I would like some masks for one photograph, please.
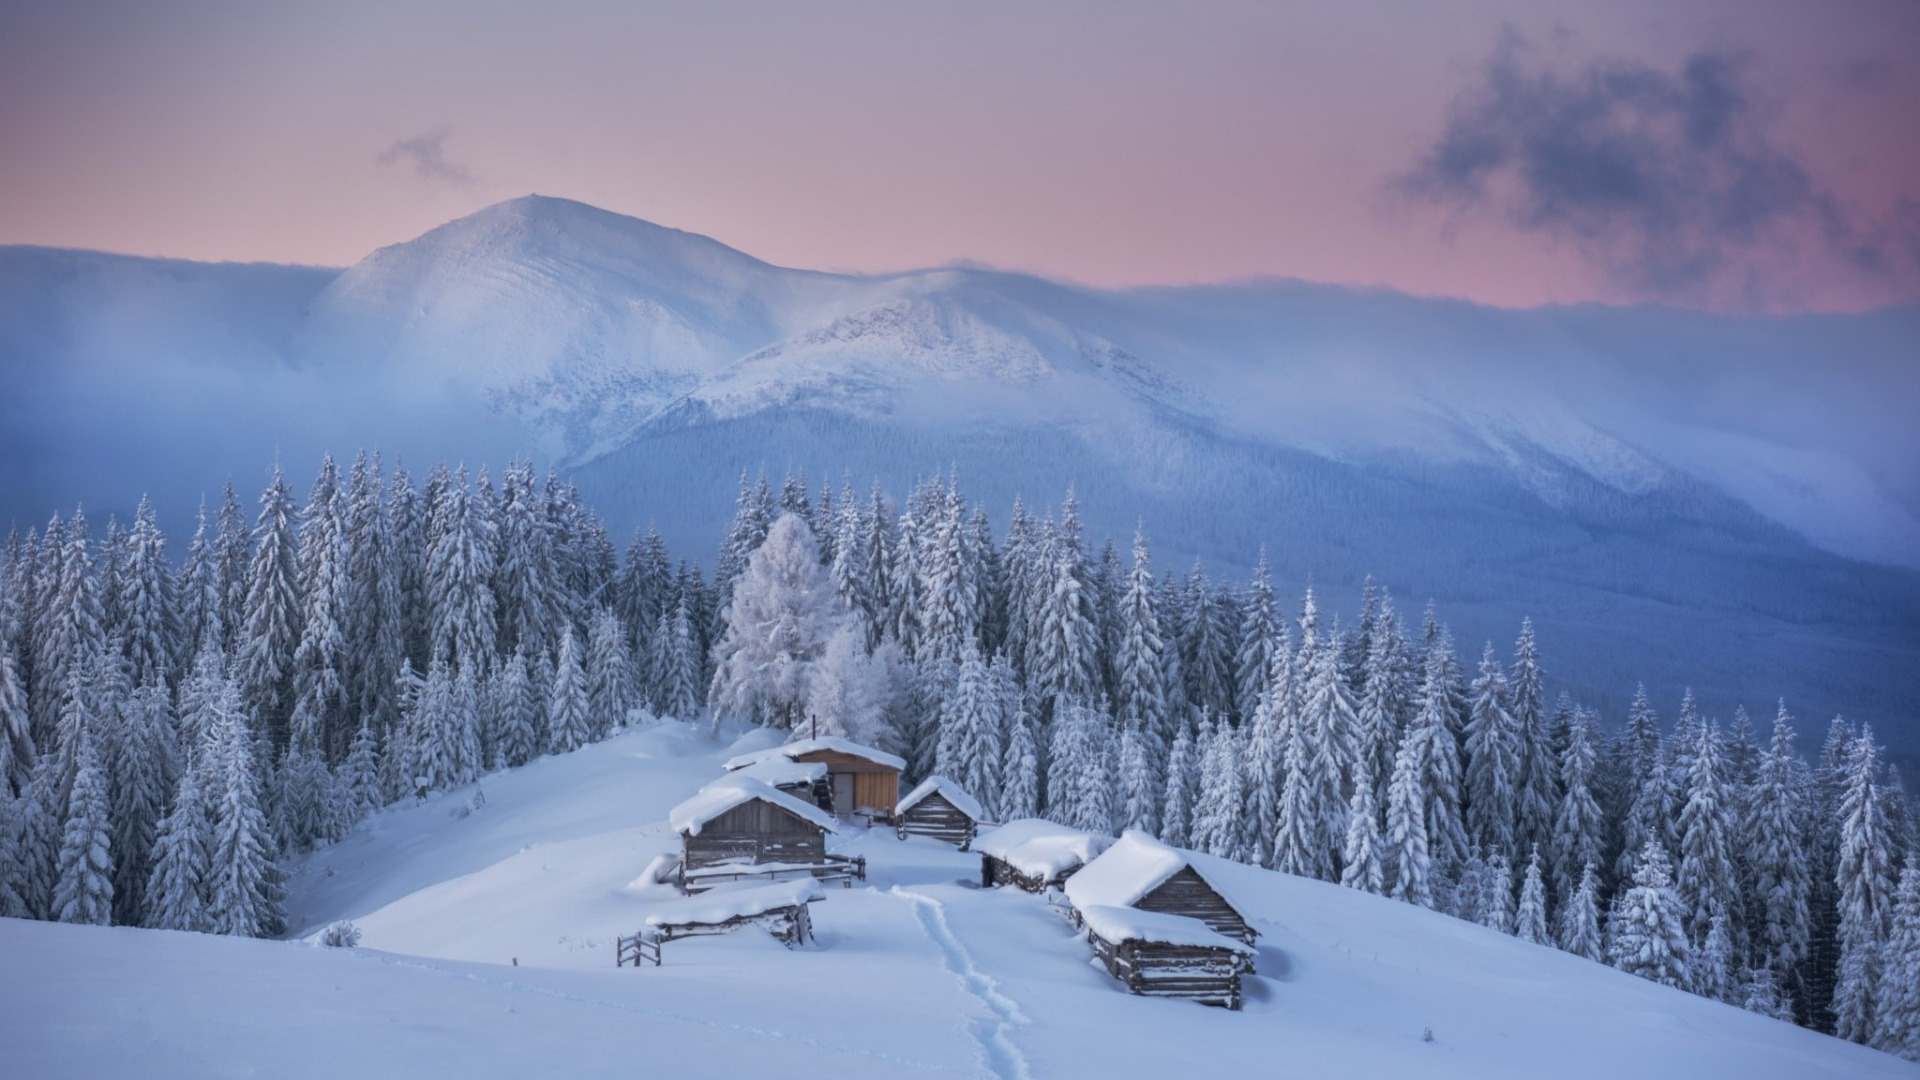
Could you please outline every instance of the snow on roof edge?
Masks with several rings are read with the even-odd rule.
[[[1066,894],[1075,907],[1095,906],[1130,907],[1190,864],[1185,854],[1138,830],[1129,829],[1110,847],[1078,871],[1065,885]]]
[[[1132,939],[1149,943],[1220,949],[1251,956],[1255,950],[1244,943],[1214,931],[1203,921],[1189,916],[1124,907],[1097,904],[1076,908],[1087,930],[1113,945]]]
[[[895,814],[903,814],[932,794],[937,792],[976,822],[984,820],[985,816],[980,804],[970,793],[953,781],[943,776],[936,774],[928,777],[896,805]]]
[[[730,774],[712,782],[670,811],[668,821],[677,832],[696,837],[704,825],[730,810],[747,802],[759,799],[796,815],[830,832],[837,832],[837,825],[832,817],[815,805],[807,803],[752,777]]]
[[[725,762],[723,767],[731,772],[773,756],[794,757],[816,751],[831,751],[859,757],[896,769],[905,769],[904,759],[884,751],[837,736],[824,736],[815,738],[794,741],[775,747],[738,756]]]

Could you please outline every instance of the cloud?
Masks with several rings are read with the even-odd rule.
[[[477,179],[469,168],[446,155],[444,144],[451,132],[443,128],[411,138],[394,142],[375,159],[379,165],[408,165],[420,179],[443,183],[456,187],[471,187]]]
[[[1634,61],[1604,60],[1563,72],[1538,63],[1525,39],[1508,31],[1483,67],[1478,81],[1454,100],[1444,131],[1411,168],[1391,181],[1396,192],[1417,202],[1450,207],[1462,217],[1493,213],[1520,229],[1575,246],[1586,260],[1629,295],[1719,306],[1770,307],[1792,288],[1797,266],[1810,257],[1870,278],[1901,274],[1911,266],[1911,245],[1898,221],[1870,230],[1860,228],[1794,153],[1779,143],[1754,88],[1750,59],[1727,51],[1697,51],[1672,72]]]

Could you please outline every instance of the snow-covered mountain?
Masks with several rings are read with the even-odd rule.
[[[171,533],[184,536],[195,501],[230,476],[250,491],[276,456],[299,478],[326,449],[490,461],[530,452],[569,468],[617,533],[655,520],[676,549],[698,553],[717,543],[741,471],[806,466],[814,478],[880,479],[897,492],[919,476],[956,467],[968,492],[1002,523],[1015,494],[1043,506],[1074,486],[1095,539],[1144,525],[1165,565],[1244,570],[1264,544],[1284,587],[1314,582],[1343,604],[1371,572],[1412,606],[1431,595],[1464,641],[1511,637],[1522,615],[1533,615],[1568,684],[1603,707],[1619,706],[1637,678],[1671,701],[1690,684],[1715,711],[1789,695],[1813,718],[1836,711],[1874,721],[1900,749],[1920,707],[1920,372],[1920,307],[1848,316],[1729,318],[1657,308],[1572,307],[1518,311],[1288,281],[1105,292],[969,266],[860,277],[774,267],[715,241],[560,199],[528,197],[499,204],[370,255],[348,270],[192,264],[26,248],[0,249],[0,510],[24,527],[73,502],[124,514],[151,492]]]
[[[1870,1080],[1917,1075],[1911,1063],[1404,903],[1201,855],[1194,860],[1261,934],[1241,1012],[1126,994],[1068,923],[1038,895],[978,887],[979,859],[935,841],[851,828],[833,842],[868,859],[868,881],[812,905],[815,943],[789,951],[759,930],[666,943],[661,967],[616,968],[614,946],[672,893],[635,880],[655,855],[678,847],[666,811],[719,773],[722,760],[778,734],[755,731],[737,746],[671,722],[487,777],[478,785],[379,811],[341,841],[299,860],[287,888],[296,937],[348,917],[364,932],[360,948],[0,919],[0,1003],[10,1075],[484,1077],[957,1077],[1014,1080],[1213,1076],[1523,1078],[1714,1077]]]

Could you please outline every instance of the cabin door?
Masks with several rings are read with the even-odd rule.
[[[830,777],[833,791],[833,814],[848,816],[852,815],[856,809],[855,796],[855,785],[856,773],[831,773]]]

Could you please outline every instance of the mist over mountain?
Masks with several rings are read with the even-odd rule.
[[[0,511],[23,529],[80,500],[102,518],[152,493],[173,536],[230,474],[249,497],[276,454],[300,480],[327,449],[494,462],[529,453],[572,472],[617,533],[655,521],[677,550],[706,550],[718,542],[742,470],[805,468],[812,481],[902,484],[949,468],[1001,524],[1016,494],[1043,508],[1074,486],[1095,537],[1146,528],[1163,569],[1241,573],[1264,544],[1283,583],[1315,583],[1345,607],[1370,572],[1412,609],[1432,596],[1464,645],[1510,641],[1523,614],[1535,617],[1556,680],[1616,714],[1642,677],[1669,712],[1690,684],[1711,710],[1766,709],[1783,693],[1811,724],[1837,711],[1872,721],[1898,751],[1913,753],[1920,688],[1920,372],[1911,361],[1920,308],[1857,315],[1731,318],[1653,307],[1511,310],[1287,281],[1101,292],[975,267],[857,277],[775,267],[709,239],[559,199],[530,197],[499,204],[373,254],[349,269],[187,263],[35,248],[0,248],[0,369],[13,389],[0,403]]]

